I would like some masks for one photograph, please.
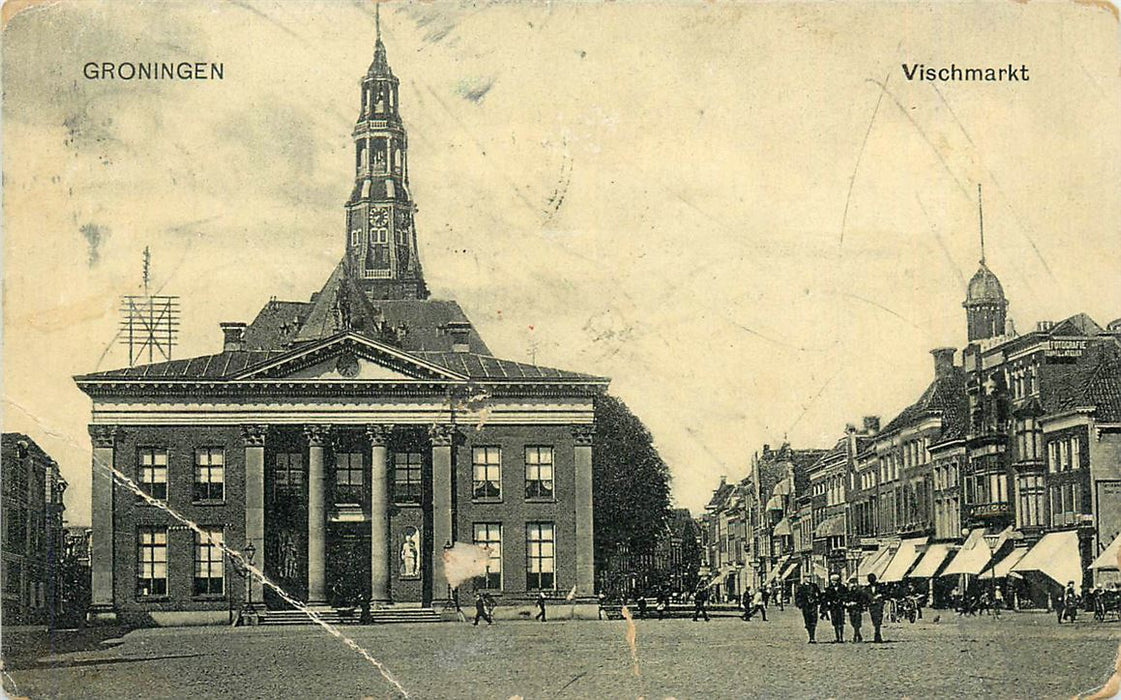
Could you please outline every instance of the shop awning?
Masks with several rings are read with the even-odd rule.
[[[784,509],[782,496],[776,494],[771,497],[768,501],[766,506],[767,510],[776,510],[781,511]]]
[[[1119,570],[1119,553],[1121,553],[1121,534],[1113,540],[1099,556],[1095,559],[1089,568],[1097,570]]]
[[[794,487],[792,478],[788,477],[778,482],[777,482],[772,492],[777,495],[788,495],[793,493]]]
[[[1011,567],[1011,573],[1020,572],[1037,571],[1047,576],[1060,585],[1065,586],[1068,582],[1073,581],[1077,590],[1081,589],[1083,574],[1077,532],[1073,531],[1048,532],[1021,560]]]
[[[827,567],[819,563],[814,562],[812,566],[813,576],[814,579],[824,582],[828,581],[829,575]]]
[[[780,575],[778,580],[785,581],[791,578],[798,570],[800,566],[800,561],[796,560],[791,562],[790,562]]]
[[[984,537],[985,532],[984,528],[977,528],[971,532],[949,565],[942,571],[941,576],[957,575],[961,574],[976,575],[980,573],[990,561],[992,557],[992,552]]]
[[[778,575],[790,558],[790,554],[781,558],[774,567],[772,567],[764,580],[763,584],[767,584],[775,580]]]
[[[773,530],[773,536],[792,536],[792,530],[789,518],[785,517],[776,524]]]
[[[935,577],[939,570],[950,554],[950,549],[949,545],[942,543],[936,543],[928,546],[925,552],[916,565],[905,578],[928,578]]]
[[[884,583],[901,581],[917,560],[919,556],[918,547],[925,544],[927,538],[920,538],[904,540],[900,543],[899,547],[879,578]]]
[[[1012,568],[1016,564],[1026,555],[1029,550],[1027,547],[1016,547],[1007,555],[998,562],[983,573],[981,578],[1003,578],[1007,577]]]
[[[887,561],[891,554],[891,550],[885,548],[881,548],[865,554],[858,566],[857,573],[859,579],[866,580],[867,574],[876,571],[882,571],[883,567],[879,565]]]
[[[826,537],[843,536],[845,533],[845,524],[843,515],[835,515],[826,519],[818,525],[814,532],[814,537]]]

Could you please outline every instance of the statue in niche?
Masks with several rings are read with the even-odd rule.
[[[402,578],[416,578],[420,576],[420,533],[416,528],[410,527],[405,530],[400,552],[400,573]]]
[[[282,532],[280,540],[279,553],[279,565],[278,570],[281,578],[291,580],[296,580],[299,576],[299,554],[295,539],[291,532]]]

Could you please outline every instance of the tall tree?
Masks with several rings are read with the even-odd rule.
[[[596,422],[593,458],[593,480],[595,547],[596,561],[603,562],[620,548],[637,555],[653,553],[657,539],[664,533],[669,511],[669,471],[653,444],[653,437],[645,426],[619,398],[603,394],[596,402]]]

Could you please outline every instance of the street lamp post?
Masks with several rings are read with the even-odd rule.
[[[247,566],[245,571],[246,589],[246,603],[244,611],[247,615],[255,615],[256,613],[253,603],[252,593],[253,589],[253,579],[252,570]],[[244,549],[243,552],[247,562],[251,567],[254,563],[255,547],[250,541]]]

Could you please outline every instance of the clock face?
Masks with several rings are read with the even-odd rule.
[[[387,210],[383,208],[372,208],[370,211],[369,219],[371,227],[382,228],[388,226],[389,220],[389,215]]]

